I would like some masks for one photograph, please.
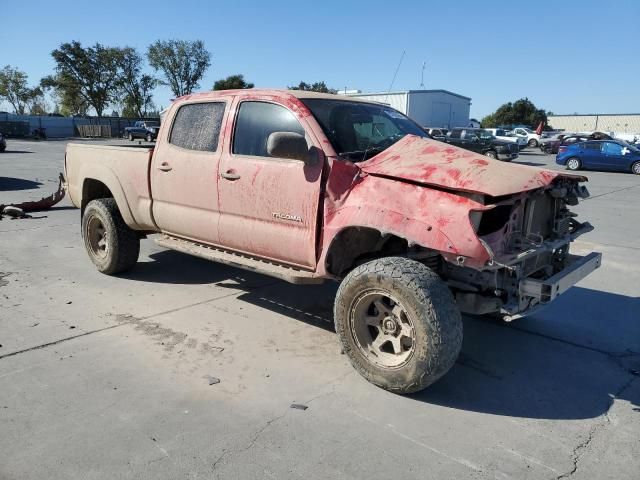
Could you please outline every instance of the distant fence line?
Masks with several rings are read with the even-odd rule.
[[[95,133],[99,131],[100,135],[85,135],[88,136],[103,136],[107,135],[115,137],[121,136],[125,127],[133,126],[136,121],[143,120],[149,120],[158,121],[158,118],[136,118],[104,117],[100,118],[94,117],[68,117],[46,116],[22,115],[0,113],[0,131],[4,130],[1,126],[5,125],[6,134],[13,137],[17,133],[15,128],[9,128],[9,125],[15,125],[15,122],[28,122],[28,131],[27,135],[31,135],[36,130],[41,129],[45,129],[46,136],[50,138],[59,138],[79,136],[84,136],[83,133]],[[85,129],[85,126],[108,127],[108,128],[89,129]]]

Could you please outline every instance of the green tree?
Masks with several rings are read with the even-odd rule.
[[[254,83],[247,82],[244,80],[244,76],[241,74],[237,74],[235,75],[231,75],[223,79],[218,80],[214,83],[213,90],[220,90],[243,89],[249,89],[254,87]]]
[[[31,88],[28,85],[28,78],[26,73],[7,65],[0,72],[0,98],[4,99],[12,105],[16,114],[25,114],[27,108],[42,95],[42,91],[39,87]]]
[[[122,56],[120,62],[120,81],[119,85],[122,95],[123,116],[145,118],[154,107],[152,100],[152,93],[158,82],[154,77],[142,73],[142,58],[135,49],[126,46],[122,51]]]
[[[302,81],[296,86],[288,86],[287,88],[291,90],[298,90],[311,91],[323,93],[329,93],[333,94],[337,93],[337,90],[332,88],[327,87],[324,81],[317,82],[310,84]]]
[[[107,47],[97,43],[92,47],[83,47],[77,40],[70,43],[65,43],[51,53],[56,63],[57,76],[49,77],[53,85],[69,95],[78,95],[89,105],[94,109],[98,117],[101,117],[105,109],[116,97],[121,79],[120,74],[120,68],[123,52],[120,48]]]
[[[80,94],[78,84],[71,78],[56,74],[57,75],[44,77],[41,81],[40,85],[46,91],[51,91],[59,113],[65,116],[85,116],[90,106],[88,103]]]
[[[148,48],[147,57],[150,65],[157,71],[161,71],[164,77],[161,83],[169,86],[174,95],[178,97],[189,94],[195,89],[199,87],[199,82],[211,64],[211,54],[205,49],[204,42],[200,41],[169,40],[165,41],[158,40]]]
[[[481,127],[496,127],[502,125],[524,124],[534,128],[542,121],[545,126],[547,122],[547,114],[544,109],[539,109],[527,98],[523,98],[512,103],[510,102],[502,105],[494,112],[484,117],[481,122]]]

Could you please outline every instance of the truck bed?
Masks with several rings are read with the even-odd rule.
[[[107,188],[117,202],[123,217],[128,225],[137,230],[156,230],[151,213],[151,196],[149,178],[149,172],[153,151],[153,146],[129,146],[71,143],[67,145],[65,160],[65,175],[67,180],[69,197],[74,205],[84,209],[90,190]]]

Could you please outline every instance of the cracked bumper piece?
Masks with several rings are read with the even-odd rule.
[[[535,299],[539,303],[544,304],[550,302],[595,270],[600,267],[602,254],[599,252],[594,252],[585,256],[571,255],[569,265],[562,270],[549,278],[544,280],[529,278],[521,279],[519,286],[521,295]]]

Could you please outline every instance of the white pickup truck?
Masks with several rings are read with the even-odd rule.
[[[523,138],[523,137],[512,134],[505,130],[500,128],[484,128],[488,131],[495,137],[500,140],[517,144],[520,151],[527,146],[527,139]]]
[[[520,138],[525,139],[529,147],[538,147],[540,140],[540,136],[534,131],[528,128],[522,127],[518,127],[513,129],[510,133],[514,134]]]

